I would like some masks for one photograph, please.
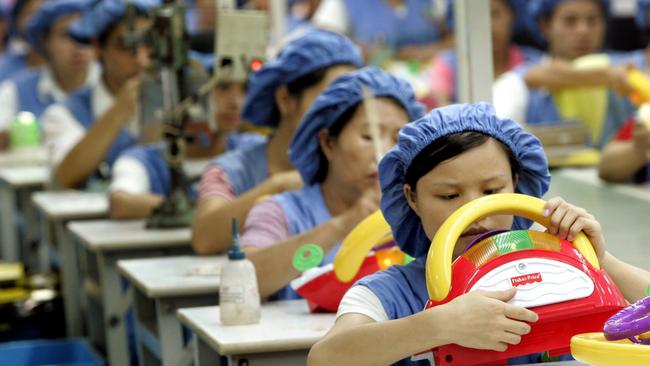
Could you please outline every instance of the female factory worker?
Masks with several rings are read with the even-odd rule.
[[[269,140],[248,148],[232,151],[217,159],[204,173],[199,190],[199,203],[193,226],[193,249],[202,254],[220,253],[226,250],[232,238],[230,227],[232,216],[244,223],[249,210],[260,197],[299,188],[302,184],[299,176],[289,161],[287,151],[294,132],[311,103],[329,83],[337,77],[360,66],[361,60],[358,48],[348,39],[335,33],[317,30],[311,30],[286,45],[277,58],[265,64],[261,70],[250,75],[242,115],[243,119],[256,125],[274,128],[274,133]]]
[[[72,95],[63,103],[51,106],[44,114],[42,119],[45,141],[52,152],[53,174],[58,184],[64,187],[81,187],[88,183],[90,178],[107,179],[110,175],[110,168],[120,152],[134,144],[138,131],[137,121],[135,117],[139,84],[138,75],[143,66],[147,63],[147,56],[143,47],[139,48],[136,55],[122,42],[127,31],[125,18],[126,8],[124,0],[103,0],[98,2],[75,23],[71,26],[70,33],[74,38],[84,42],[92,42],[98,53],[103,72],[99,83],[92,87],[83,88]],[[148,27],[148,21],[144,14],[158,2],[150,0],[129,1],[134,5],[137,14],[135,26],[138,31]]]
[[[38,118],[48,106],[55,102],[60,102],[68,95],[83,86],[96,84],[99,76],[99,69],[94,63],[94,56],[91,48],[78,43],[68,36],[68,29],[71,23],[76,20],[81,12],[90,5],[90,0],[61,0],[48,2],[38,9],[27,26],[26,34],[31,46],[41,54],[46,60],[46,66],[38,69],[24,69],[3,82],[0,87],[0,131],[6,131],[18,112],[24,111],[31,112]]]
[[[322,247],[326,254],[322,264],[331,263],[338,250],[338,243],[363,219],[378,209],[379,193],[377,166],[370,130],[367,108],[372,108],[376,116],[383,151],[395,145],[397,134],[404,124],[423,115],[422,106],[416,102],[411,86],[405,81],[373,67],[368,67],[342,76],[336,80],[316,99],[297,130],[289,151],[290,160],[300,173],[305,185],[301,190],[281,193],[259,203],[252,209],[247,219],[241,242],[252,253],[249,257],[256,267],[261,296],[266,297],[282,289],[278,295],[279,299],[298,298],[298,294],[286,285],[300,273],[292,267],[292,258],[297,249],[305,243],[314,243]],[[364,100],[363,87],[375,95],[371,100]]]
[[[0,81],[3,81],[16,73],[26,68],[32,68],[40,66],[44,63],[42,56],[34,49],[29,44],[26,39],[26,28],[34,14],[43,4],[44,0],[18,0],[12,5],[7,5],[7,14],[9,25],[9,36],[7,48],[0,58]]]
[[[370,60],[375,52],[383,48],[387,48],[394,52],[397,57],[404,59],[412,59],[428,62],[436,53],[453,45],[451,34],[445,28],[443,23],[444,12],[429,0],[323,0],[311,21],[315,26],[349,35],[358,44],[362,46],[365,60]]]
[[[602,179],[614,182],[626,182],[633,181],[638,183],[650,181],[650,122],[646,123],[650,118],[640,113],[637,117],[631,119],[622,127],[614,140],[603,149],[599,166],[599,174]],[[638,0],[635,20],[641,31],[650,35],[650,0]],[[650,46],[642,50],[630,52],[631,59],[628,59],[634,66],[647,72],[648,68],[648,55],[650,51]]]
[[[505,303],[515,295],[515,290],[493,292],[476,291],[460,296],[446,304],[422,311],[429,297],[425,282],[425,261],[431,240],[442,223],[457,209],[469,201],[489,194],[514,192],[540,197],[547,191],[550,178],[543,150],[539,141],[510,120],[497,118],[492,106],[482,103],[474,105],[454,105],[434,110],[421,119],[405,126],[400,133],[397,145],[382,159],[379,170],[382,190],[381,208],[385,218],[391,226],[395,239],[403,250],[417,259],[406,266],[395,266],[364,278],[348,291],[341,303],[334,328],[311,349],[308,365],[340,364],[369,365],[385,364],[410,365],[409,356],[441,345],[454,343],[466,347],[504,351],[509,344],[517,344],[523,334],[527,334],[538,316],[533,311]],[[650,278],[650,273],[622,263],[605,251],[600,225],[591,215],[559,198],[553,198],[546,204],[543,214],[550,217],[549,233],[571,240],[582,230],[591,241],[602,266],[607,270],[629,301],[643,298]],[[460,255],[467,244],[479,235],[492,229],[528,228],[525,220],[506,215],[483,217],[462,234],[454,250],[454,257]],[[531,356],[518,361],[526,363],[535,359]]]
[[[495,79],[506,72],[515,68],[523,63],[535,63],[541,58],[542,52],[532,48],[519,46],[512,42],[515,24],[519,18],[525,18],[527,2],[520,0],[490,0],[490,10],[492,42],[492,55],[494,74]],[[456,53],[452,48],[441,52],[432,62],[430,73],[430,84],[432,92],[438,105],[445,105],[456,100],[456,87],[457,79],[456,75],[457,65]],[[447,23],[450,30],[453,25],[453,2],[449,0],[448,5]]]
[[[169,193],[171,183],[167,164],[164,157],[164,144],[133,147],[123,152],[114,164],[110,187],[110,213],[112,218],[122,219],[148,217],[153,209],[161,203],[163,197]],[[266,138],[256,133],[240,133],[240,115],[246,87],[243,82],[225,81],[217,84],[211,95],[211,104],[217,126],[216,130],[212,130],[203,123],[191,123],[193,126],[187,126],[187,132],[194,135],[193,141],[187,147],[185,159],[199,163],[203,160],[211,158],[233,149],[241,149],[257,144]],[[202,57],[203,66],[211,72],[213,68],[214,57]],[[192,173],[186,170],[189,179]]]
[[[495,107],[499,115],[527,124],[558,123],[565,119],[562,105],[557,104],[553,92],[574,87],[605,87],[623,94],[628,93],[623,67],[602,66],[588,69],[577,69],[570,63],[582,56],[593,54],[600,51],[604,41],[606,17],[610,1],[604,0],[540,0],[529,3],[529,18],[532,28],[548,41],[548,57],[544,58],[537,64],[527,64],[503,76],[495,86],[494,99]],[[603,117],[592,120],[582,120],[592,133],[592,146],[601,147],[612,138],[632,112],[631,106],[622,97],[610,91],[601,105],[592,104],[589,108],[603,108]]]

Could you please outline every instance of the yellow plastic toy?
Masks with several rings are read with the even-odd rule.
[[[380,210],[378,210],[358,224],[342,242],[341,246],[333,263],[335,275],[341,282],[348,282],[352,280],[358,272],[366,257],[375,246],[379,243],[386,242],[386,238],[392,240],[391,228],[384,218]]]
[[[614,341],[607,341],[602,333],[587,333],[574,336],[571,340],[571,353],[576,360],[594,366],[645,366],[650,365],[650,346],[646,345],[635,344],[628,340]],[[647,333],[640,338],[650,338],[650,333]]]
[[[452,256],[455,245],[462,232],[474,222],[489,215],[510,214],[526,217],[546,226],[550,225],[550,220],[542,215],[545,201],[531,196],[519,194],[494,194],[477,199],[466,204],[454,212],[443,224],[439,229],[431,244],[427,257],[426,274],[427,289],[432,300],[441,301],[446,298],[450,291],[452,268]],[[586,236],[581,232],[576,237],[573,244],[590,264],[596,269],[600,268],[596,254]]]
[[[627,81],[633,90],[632,96],[630,94],[630,99],[636,104],[641,104],[645,103],[650,102],[650,78],[644,72],[637,69],[631,69],[627,71]]]

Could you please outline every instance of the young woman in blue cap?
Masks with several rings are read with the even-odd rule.
[[[121,219],[148,217],[154,208],[160,204],[164,196],[168,195],[171,188],[171,180],[167,163],[165,159],[165,143],[158,143],[129,148],[119,156],[114,165],[109,189],[110,193],[110,214],[112,218]],[[227,151],[246,148],[263,142],[267,137],[253,132],[239,132],[241,125],[240,115],[245,92],[244,81],[224,81],[217,84],[210,96],[211,110],[214,114],[215,128],[210,124],[198,121],[186,123],[186,133],[194,137],[187,145],[184,168],[189,180],[198,177],[211,160]],[[206,71],[212,72],[215,59],[213,55],[200,55],[195,53],[191,57],[202,64]],[[197,195],[194,187],[189,191],[192,196]]]
[[[96,3],[75,23],[71,26],[70,33],[73,37],[81,42],[92,43],[97,51],[102,68],[101,81],[94,86],[81,89],[72,95],[63,103],[51,106],[44,114],[42,121],[46,144],[52,150],[53,176],[59,185],[67,188],[84,187],[91,181],[104,181],[110,177],[110,169],[120,152],[134,144],[139,133],[139,127],[135,116],[139,86],[138,75],[143,66],[149,61],[144,47],[138,47],[136,55],[125,45],[123,40],[127,27],[125,19],[126,13],[126,4],[124,0],[103,0]],[[159,2],[154,0],[135,0],[130,2],[135,8],[138,15],[134,22],[137,32],[145,29],[149,24],[145,13]]]
[[[292,267],[292,258],[298,248],[307,243],[313,243],[323,248],[325,255],[322,265],[330,264],[338,251],[339,243],[358,223],[378,208],[379,198],[379,187],[377,162],[370,133],[371,128],[367,108],[372,108],[377,117],[380,143],[384,151],[395,144],[398,132],[408,121],[419,118],[423,113],[423,108],[416,100],[411,86],[405,81],[371,66],[339,77],[316,99],[297,130],[289,150],[290,160],[299,171],[305,185],[301,190],[281,193],[259,203],[252,209],[246,221],[241,240],[242,246],[251,252],[250,259],[255,264],[261,296],[267,297],[281,290],[277,295],[278,299],[300,298],[287,284],[300,273]],[[364,100],[364,87],[372,95],[371,100]]]
[[[515,68],[524,63],[535,63],[542,56],[542,52],[534,48],[519,46],[512,41],[515,32],[523,33],[522,25],[526,16],[525,8],[529,3],[525,0],[490,0],[490,19],[492,39],[492,58],[495,81],[504,73]],[[432,61],[429,73],[429,84],[437,105],[441,106],[456,102],[457,66],[458,62],[456,53],[453,48],[442,52]],[[453,0],[447,0],[447,27],[453,30]]]
[[[364,278],[348,291],[341,303],[333,329],[311,349],[308,365],[343,364],[366,365],[388,364],[401,365],[429,364],[427,361],[409,361],[411,355],[442,345],[454,343],[466,347],[503,351],[511,344],[519,343],[521,336],[530,332],[530,323],[537,321],[537,315],[530,310],[505,303],[515,295],[515,290],[490,292],[476,291],[460,296],[448,303],[422,311],[429,297],[425,282],[425,261],[431,240],[443,222],[457,209],[467,202],[483,196],[498,193],[518,193],[541,197],[549,187],[550,177],[541,143],[534,136],[524,131],[514,121],[497,118],[491,105],[482,103],[474,105],[454,105],[434,110],[421,119],[406,125],[400,133],[397,145],[382,159],[379,170],[382,190],[381,209],[403,251],[417,258],[407,266],[395,266]],[[558,197],[548,201],[542,214],[550,218],[549,232],[571,241],[581,230],[590,238],[602,267],[607,270],[628,300],[643,298],[650,278],[650,273],[622,263],[605,251],[604,240],[599,223],[583,209],[573,206]],[[454,250],[454,259],[480,234],[496,229],[528,229],[530,221],[507,215],[487,216],[472,224],[461,236]],[[535,356],[517,360],[522,363],[535,362]]]
[[[32,113],[38,118],[49,105],[63,100],[68,95],[85,85],[93,85],[97,83],[99,75],[99,68],[94,63],[94,56],[91,48],[78,43],[68,36],[68,29],[71,23],[77,19],[82,11],[90,5],[90,0],[59,0],[45,3],[32,17],[26,28],[26,34],[31,46],[45,58],[46,66],[36,69],[25,69],[4,81],[0,88],[0,130],[6,131],[18,112],[28,111]]]
[[[335,78],[360,66],[361,59],[359,50],[350,40],[336,33],[317,30],[311,30],[287,44],[281,51],[277,58],[265,64],[260,71],[252,73],[249,78],[242,114],[244,120],[258,126],[272,128],[274,132],[269,140],[247,148],[232,151],[218,158],[205,172],[200,183],[198,208],[193,225],[193,249],[202,254],[220,253],[227,249],[232,239],[230,227],[233,216],[243,223],[252,206],[260,197],[299,188],[302,184],[287,155],[287,151],[295,130],[314,99]]]
[[[541,0],[529,2],[529,27],[533,33],[548,43],[548,57],[543,57],[539,62],[525,64],[505,75],[496,86],[494,94],[494,104],[499,115],[527,124],[558,123],[567,118],[554,98],[553,92],[564,89],[580,87],[604,87],[609,89],[604,105],[599,105],[594,99],[594,108],[603,108],[603,118],[588,126],[592,133],[591,145],[601,149],[615,134],[632,112],[632,108],[625,98],[629,91],[625,78],[624,67],[615,65],[619,60],[615,57],[610,58],[610,66],[601,66],[585,69],[576,69],[572,62],[580,57],[601,52],[604,41],[609,4],[609,0]]]
[[[602,152],[598,168],[600,177],[610,182],[628,182],[632,181],[637,183],[650,182],[650,124],[644,123],[643,119],[648,120],[647,116],[637,116],[627,121],[618,132],[615,139],[606,145]],[[650,0],[637,0],[636,22],[641,31],[650,35]],[[644,49],[631,52],[625,56],[625,61],[639,69],[648,72],[648,58],[650,54],[650,44]]]

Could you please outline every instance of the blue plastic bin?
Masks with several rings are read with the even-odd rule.
[[[64,340],[36,340],[2,343],[0,343],[0,365],[23,366],[50,366],[55,365],[78,366],[103,366],[105,362],[92,349],[84,339],[66,339]]]

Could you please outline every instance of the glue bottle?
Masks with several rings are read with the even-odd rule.
[[[228,253],[228,260],[221,269],[219,297],[220,297],[220,319],[222,324],[227,325],[242,325],[259,323],[260,317],[260,297],[258,289],[255,269],[252,263],[245,258],[245,254],[241,249],[239,243],[239,238],[236,219],[234,217],[232,221],[233,231],[233,239],[231,249]]]

